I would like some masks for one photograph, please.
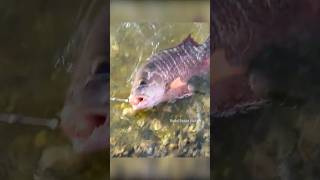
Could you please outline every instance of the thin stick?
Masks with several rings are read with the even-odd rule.
[[[13,124],[20,124],[31,125],[48,127],[48,128],[52,129],[52,130],[57,128],[59,124],[59,120],[58,118],[54,118],[50,119],[42,118],[29,117],[21,115],[15,114],[3,113],[1,114],[0,115],[0,122],[4,123]]]
[[[127,99],[118,98],[114,97],[111,97],[110,100],[112,101],[119,102],[123,102],[127,103],[130,101]]]

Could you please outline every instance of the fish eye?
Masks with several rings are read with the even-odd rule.
[[[146,85],[147,84],[145,80],[141,80],[139,84],[141,86],[142,85]]]
[[[110,73],[109,72],[109,65],[106,60],[101,61],[103,62],[96,63],[98,64],[94,67],[93,72],[95,75],[102,74]]]

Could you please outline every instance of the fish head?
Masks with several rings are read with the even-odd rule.
[[[108,49],[106,45],[108,41],[106,38],[107,36],[107,15],[106,11],[104,11],[96,17],[92,26],[89,26],[88,33],[81,35],[82,39],[80,48],[73,53],[74,61],[71,71],[72,71],[71,81],[69,87],[61,114],[61,127],[64,133],[72,141],[74,151],[81,153],[87,153],[107,149],[109,142],[109,120],[108,116],[109,106],[109,94],[108,92],[109,72]]]
[[[95,74],[89,77],[84,84],[72,85],[68,93],[64,107],[61,114],[61,126],[64,132],[71,140],[75,151],[83,153],[106,149],[109,143],[109,120],[107,115],[109,108],[108,79],[109,75],[105,72],[107,68],[105,63],[103,61],[96,70]]]
[[[162,79],[157,72],[156,72],[151,64],[149,64],[144,66],[137,72],[133,81],[132,86],[131,92],[129,98],[129,102],[132,106],[134,110],[148,109],[153,107],[162,102],[165,95],[165,91],[166,87],[165,84]]]

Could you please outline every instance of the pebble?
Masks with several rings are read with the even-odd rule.
[[[182,131],[185,133],[189,132],[188,131],[189,126],[187,124],[183,129]]]
[[[116,143],[116,139],[113,137],[110,138],[110,143],[111,145],[115,145]]]
[[[126,148],[125,150],[125,146],[116,146],[115,148],[114,146],[114,151],[112,153],[113,156],[118,157],[122,157],[124,152],[125,152]]]
[[[178,145],[176,144],[170,144],[169,146],[169,150],[172,151],[178,148]]]
[[[143,127],[145,123],[146,122],[142,119],[140,119],[137,121],[137,125],[140,127]]]
[[[119,48],[120,49],[118,44],[114,37],[112,36],[110,37],[111,43],[111,57],[115,57],[115,54],[116,56],[119,52]]]
[[[179,149],[184,149],[187,143],[187,139],[185,139],[179,142]]]
[[[162,140],[162,145],[167,146],[165,145],[169,144],[169,138],[168,137],[164,137]]]
[[[133,113],[133,112],[132,108],[124,108],[122,112],[122,116],[132,115]]]
[[[197,120],[196,124],[195,131],[199,131],[204,128],[204,122],[201,120]]]
[[[163,112],[172,112],[172,106],[166,106],[163,108]]]
[[[194,142],[196,141],[196,135],[194,134],[189,134],[188,137],[189,137],[189,141],[193,143]]]
[[[192,132],[192,133],[196,132],[196,128],[194,124],[193,124],[189,126],[188,131],[188,132]]]
[[[160,130],[162,126],[161,122],[158,120],[153,120],[152,125],[152,129],[156,131]]]
[[[148,156],[151,156],[153,154],[154,150],[154,148],[152,144],[147,150],[146,152]]]
[[[199,156],[200,152],[199,154],[199,150],[195,150],[194,152],[193,150],[192,156],[194,157]]]

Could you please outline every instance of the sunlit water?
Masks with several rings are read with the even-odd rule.
[[[196,86],[201,93],[196,93],[191,97],[176,101],[172,103],[163,103],[150,110],[134,113],[128,103],[117,101],[117,99],[124,99],[128,98],[131,88],[131,82],[135,72],[146,60],[149,56],[161,50],[176,46],[180,43],[190,34],[197,42],[202,43],[209,36],[209,24],[205,23],[120,23],[111,25],[111,59],[110,63],[111,75],[110,82],[111,98],[117,98],[111,104],[110,117],[111,115],[110,130],[111,157],[124,157],[128,156],[143,157],[161,157],[168,156],[191,157],[209,157],[209,128],[210,124],[209,117],[209,106],[210,102],[209,87],[209,75],[196,79]]]

